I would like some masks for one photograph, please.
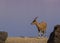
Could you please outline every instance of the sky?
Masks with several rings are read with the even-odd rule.
[[[36,20],[39,22],[44,21],[46,21],[47,25],[46,35],[49,37],[50,34],[53,30],[55,25],[60,24],[60,0],[0,0],[0,31],[4,31],[8,32],[9,37],[13,37],[17,36],[15,37],[20,36],[38,36],[38,32],[36,27],[37,26],[33,25],[30,24],[36,16],[40,17]]]

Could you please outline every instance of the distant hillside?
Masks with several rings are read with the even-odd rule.
[[[44,37],[39,38],[35,37],[37,38],[31,37],[8,37],[6,41],[6,43],[47,43],[48,38],[44,38]]]

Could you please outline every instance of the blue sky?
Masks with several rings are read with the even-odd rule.
[[[49,35],[53,30],[54,26],[54,25],[59,24],[60,24],[60,0],[0,0],[0,30],[3,31],[7,31],[10,37],[11,36],[38,36],[38,32],[36,28],[36,26],[30,24],[35,17],[37,16],[40,18],[36,19],[39,21],[37,22],[46,21],[48,26],[47,27],[47,33],[46,33],[48,37]]]

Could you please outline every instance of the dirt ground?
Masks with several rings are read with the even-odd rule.
[[[47,43],[47,40],[49,39],[41,37],[40,39],[40,37],[36,38],[30,37],[8,37],[6,41],[6,43]]]

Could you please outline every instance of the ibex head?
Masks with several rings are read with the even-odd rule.
[[[35,24],[36,23],[36,19],[39,17],[35,17],[31,24]]]

